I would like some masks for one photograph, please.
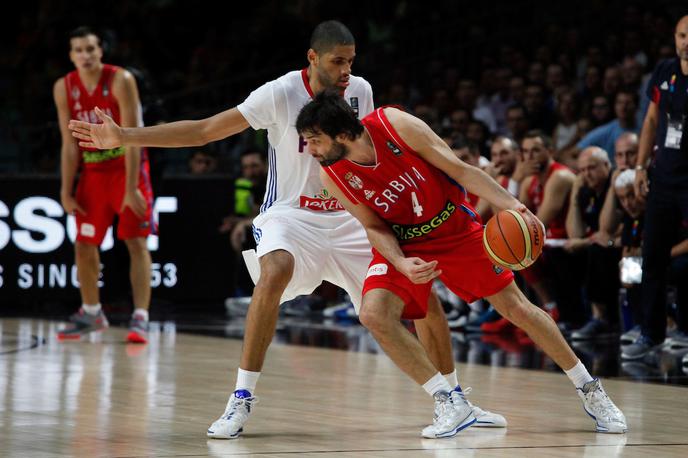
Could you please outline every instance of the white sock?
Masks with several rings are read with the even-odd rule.
[[[261,372],[257,372],[247,371],[240,368],[239,367],[238,371],[236,383],[235,390],[248,390],[252,395],[254,394],[258,379],[260,376]]]
[[[93,305],[87,304],[82,304],[82,308],[83,308],[85,312],[91,315],[96,315],[100,312],[101,308],[101,303],[98,303]]]
[[[432,396],[439,391],[450,392],[453,388],[441,373],[437,372],[435,375],[424,384],[422,386],[425,391]]]
[[[148,309],[138,308],[136,308],[133,313],[133,316],[138,316],[142,318],[146,321],[150,320],[149,319],[149,313]]]
[[[459,385],[458,380],[456,368],[454,371],[448,374],[443,374],[443,377],[446,379],[450,386],[455,387]]]
[[[573,368],[564,371],[576,388],[581,388],[587,383],[594,380],[586,368],[579,359],[577,364]]]

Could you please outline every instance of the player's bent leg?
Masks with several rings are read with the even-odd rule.
[[[148,321],[147,310],[149,309],[151,294],[151,287],[150,283],[151,273],[151,257],[146,244],[146,238],[142,237],[136,237],[125,241],[130,257],[130,280],[132,287],[134,307],[134,311],[129,326],[129,331],[127,335],[127,341],[133,343],[146,343],[148,332]]]
[[[568,370],[577,364],[578,360],[575,354],[565,340],[553,319],[545,312],[530,302],[520,290],[513,281],[497,293],[486,298],[502,316],[506,318],[514,324],[524,330],[535,343],[564,370]]]
[[[260,277],[255,287],[251,301],[247,312],[240,368],[247,371],[260,372],[262,368],[268,347],[273,338],[279,311],[279,302],[292,277],[294,269],[294,257],[288,252],[284,250],[277,250],[266,254],[260,258]],[[232,439],[238,437],[243,431],[243,427],[251,413],[252,405],[258,403],[258,398],[247,390],[237,390],[230,397],[224,412],[219,419],[212,423],[207,431],[207,436],[216,439]]]
[[[421,385],[433,376],[437,371],[418,340],[400,322],[404,306],[403,300],[396,295],[384,289],[373,289],[365,294],[359,317],[361,324],[370,331],[389,357],[394,361],[397,366],[416,382]]]
[[[257,372],[261,371],[267,349],[273,337],[279,312],[279,302],[292,277],[294,269],[294,256],[284,250],[275,250],[260,257],[261,274],[253,293],[247,312],[243,345],[240,367],[245,370]]]
[[[429,297],[427,314],[425,318],[413,321],[419,339],[427,354],[435,367],[443,374],[448,374],[454,371],[455,368],[452,351],[451,337],[446,316],[439,300],[436,294],[432,292]]]
[[[402,299],[388,290],[378,288],[368,291],[364,296],[359,318],[361,322],[373,335],[385,352],[399,368],[420,385],[424,386],[437,376],[448,387],[447,382],[441,377],[418,340],[401,324],[401,318],[404,307]],[[466,401],[459,387],[453,390],[437,391],[433,396],[435,400],[435,413],[433,424],[423,429],[422,436],[429,438],[439,438],[452,437],[462,430],[476,423],[472,408]]]
[[[554,321],[548,314],[531,303],[527,299],[512,281],[509,285],[496,294],[487,298],[499,313],[524,330],[535,343],[564,370],[568,371],[578,364],[578,359],[564,339]],[[584,410],[595,420],[597,432],[622,433],[628,431],[625,416],[611,400],[604,390],[598,378],[593,380],[576,389],[584,404]]]
[[[421,343],[433,364],[443,375],[451,374],[455,371],[450,332],[444,311],[437,295],[433,292],[429,297],[427,314],[425,318],[414,321],[416,332]],[[467,404],[472,407],[476,421],[473,427],[507,427],[507,422],[504,416],[482,409],[466,399]],[[457,384],[455,389],[467,396],[471,391],[470,386],[463,391]]]

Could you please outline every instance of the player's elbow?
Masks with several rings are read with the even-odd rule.
[[[195,144],[191,146],[203,146],[216,140],[211,123],[207,120],[202,120],[198,121],[191,121],[197,124],[196,128],[194,129],[197,134],[193,140],[192,140]]]

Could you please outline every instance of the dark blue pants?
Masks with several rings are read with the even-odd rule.
[[[688,226],[688,183],[681,186],[672,186],[664,185],[658,180],[654,180],[647,201],[643,239],[643,250],[642,302],[643,312],[642,333],[658,344],[664,341],[666,329],[666,297],[667,271],[671,261],[670,254],[672,246],[682,239],[682,233]]]

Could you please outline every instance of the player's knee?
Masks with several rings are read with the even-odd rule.
[[[85,260],[89,260],[94,258],[97,254],[98,249],[96,246],[77,241],[75,244],[75,256],[80,259]]]
[[[361,324],[366,328],[373,333],[379,332],[383,329],[384,323],[380,316],[375,313],[375,311],[368,308],[362,308],[359,317]]]
[[[292,277],[294,269],[294,258],[290,253],[281,250],[264,255],[261,259],[261,272],[259,281],[257,286],[266,286],[274,288],[282,286],[286,287]]]
[[[525,324],[531,322],[537,312],[537,307],[525,298],[517,298],[508,310],[508,314],[507,318],[513,323],[517,325]]]
[[[125,241],[129,254],[133,258],[145,257],[148,252],[147,244],[145,238],[135,238],[126,240]]]
[[[381,306],[376,302],[370,302],[365,300],[360,310],[359,319],[362,325],[373,333],[384,333],[394,322],[394,317],[389,316],[389,308]]]

